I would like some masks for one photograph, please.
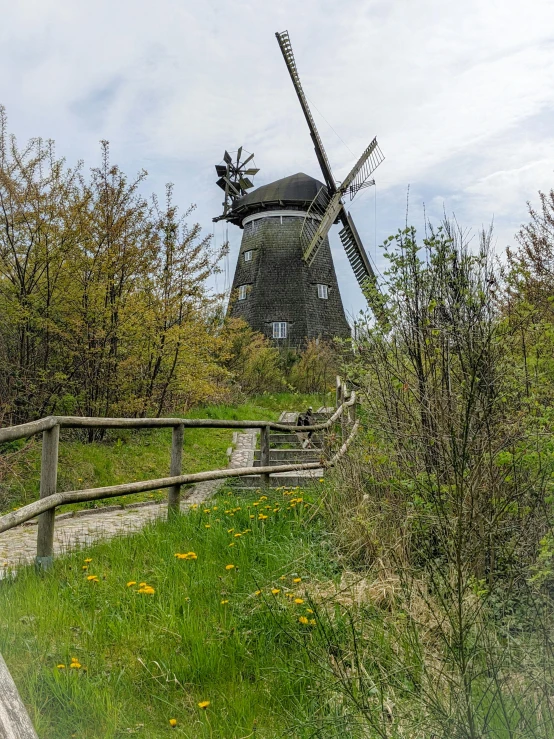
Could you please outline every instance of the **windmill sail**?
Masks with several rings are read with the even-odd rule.
[[[325,210],[319,217],[319,225],[314,231],[307,227],[302,229],[302,237],[303,257],[308,264],[312,263],[321,244],[327,235],[331,227],[343,209],[342,196],[355,183],[360,183],[360,177],[367,179],[377,166],[382,162],[384,158],[377,144],[377,140],[373,139],[354,166],[339,188],[331,197]],[[321,199],[319,192],[317,197]],[[309,212],[305,220],[310,216]]]
[[[318,132],[305,95],[302,88],[288,32],[275,33],[286,64],[301,106],[306,119],[319,163],[326,183],[331,192],[336,192],[336,186],[333,178],[330,164],[321,139]]]

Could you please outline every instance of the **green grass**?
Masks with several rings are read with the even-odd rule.
[[[122,430],[112,433],[102,442],[85,443],[75,437],[75,432],[62,430],[59,455],[58,476],[58,490],[74,490],[112,485],[167,476],[169,472],[171,429],[147,429],[139,431]],[[2,475],[2,449],[0,446],[0,513],[35,501],[39,496],[41,437],[36,437],[23,448],[24,443],[4,445],[4,457],[10,468]],[[195,408],[183,416],[187,418],[205,418],[235,420],[277,420],[281,410],[303,410],[309,405],[322,405],[322,397],[289,393],[261,395],[239,406],[220,405]],[[183,471],[189,473],[225,467],[227,463],[226,451],[231,444],[232,429],[190,429],[185,431]],[[166,491],[152,492],[65,507],[65,511],[73,509],[163,499]]]
[[[299,617],[313,618],[305,603],[296,603],[287,593],[299,598],[305,585],[315,578],[331,579],[338,573],[331,542],[305,493],[268,491],[269,500],[259,498],[259,491],[239,498],[229,488],[208,504],[166,523],[160,521],[131,536],[96,545],[56,560],[52,571],[38,576],[32,568],[22,569],[14,580],[0,580],[0,647],[41,739],[109,739],[134,734],[155,739],[171,735],[193,738],[311,736],[310,717],[321,709],[323,698],[315,688],[317,680],[309,655],[311,641],[317,639],[318,625],[299,623]],[[126,586],[131,581],[147,583],[155,593],[138,593],[138,585]],[[175,553],[195,552],[198,559],[176,559]],[[211,701],[207,709],[198,708],[199,701]],[[73,657],[82,668],[69,668]],[[173,730],[168,721],[174,717],[178,723]],[[305,502],[293,502],[303,494]],[[98,582],[86,580],[96,574]]]

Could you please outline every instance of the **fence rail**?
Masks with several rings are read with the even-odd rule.
[[[168,516],[179,512],[182,485],[204,481],[260,474],[263,484],[268,485],[270,474],[332,467],[346,452],[359,426],[355,418],[356,396],[354,392],[348,394],[345,384],[337,377],[337,409],[326,422],[301,427],[270,421],[233,421],[214,419],[182,419],[176,418],[154,419],[104,418],[52,416],[22,425],[0,429],[0,443],[28,437],[39,433],[43,435],[40,488],[40,499],[0,518],[0,534],[39,515],[37,538],[36,565],[45,570],[51,565],[53,556],[55,509],[63,505],[122,496],[165,488],[169,488],[168,503]],[[92,489],[57,492],[57,477],[60,428],[158,428],[169,427],[173,429],[169,477]],[[185,428],[260,428],[260,466],[218,470],[182,475],[182,457],[184,433]],[[302,433],[330,429],[340,418],[343,444],[336,454],[326,461],[270,465],[270,429],[292,433],[301,429]],[[347,439],[345,434],[347,420],[352,427]]]

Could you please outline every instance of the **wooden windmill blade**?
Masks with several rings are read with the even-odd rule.
[[[344,226],[349,227],[346,213],[343,217],[344,208],[342,197],[353,185],[360,189],[360,182],[364,182],[384,159],[375,137],[354,166],[340,186],[331,197],[324,211],[319,216],[319,226],[311,232],[309,228],[303,228],[301,237],[303,250],[303,257],[306,262],[311,265],[323,241],[326,237],[332,225],[340,215]],[[319,192],[316,198],[320,197]],[[310,216],[309,212],[306,218]]]
[[[302,109],[307,122],[316,153],[325,182],[332,193],[336,191],[336,185],[332,175],[331,167],[328,159],[321,139],[318,132],[305,95],[302,88],[289,36],[288,31],[275,33]]]

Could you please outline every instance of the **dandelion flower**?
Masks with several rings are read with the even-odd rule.
[[[224,568],[228,571],[229,571],[235,568],[235,565],[233,564],[229,564]]]
[[[300,616],[299,618],[299,622],[304,625],[307,625],[309,622],[308,618],[305,616]]]
[[[235,542],[232,542],[227,546],[231,547],[235,546]]]
[[[254,595],[257,596],[259,596],[260,595],[262,591],[260,590],[256,590],[258,591],[255,591]]]
[[[95,582],[99,582],[98,576],[94,575],[88,575],[87,578],[88,581]]]
[[[126,586],[129,587],[134,586],[132,585],[136,585],[136,581],[129,581]]]
[[[312,614],[315,612],[312,609],[308,608],[306,610],[307,613]]]
[[[64,664],[58,664],[57,667],[57,669],[65,669],[66,665]]]
[[[256,517],[254,515],[250,515],[249,517],[250,519],[254,519]]]
[[[227,533],[232,533],[234,532],[234,528],[231,528],[227,530]]]
[[[295,577],[297,578],[293,578],[293,583],[300,583],[302,579],[301,577]]]
[[[82,570],[86,570],[84,571],[88,570],[88,565],[83,565],[82,568]]]
[[[304,602],[305,601],[301,598],[295,598],[294,601],[297,604],[303,604]]]
[[[324,481],[323,477],[322,479],[321,477],[319,480],[320,483],[323,483]]]
[[[236,533],[235,535],[234,533],[234,538],[237,538],[242,536],[242,534],[240,533]]]
[[[284,576],[283,574],[281,577],[280,575],[280,580],[285,580],[286,578],[285,574]]]
[[[87,558],[83,561],[87,564],[91,562],[92,560],[92,558]]]
[[[175,718],[171,718],[170,720],[169,718],[169,723],[172,728],[176,727],[177,723],[177,721]]]
[[[225,600],[221,600],[220,603],[222,605],[230,603],[228,602],[230,601],[223,599]]]
[[[150,586],[147,586],[139,588],[137,592],[143,594],[154,594],[156,590],[152,587]]]
[[[258,516],[258,520],[265,520],[269,517],[267,515],[261,514]]]
[[[310,625],[316,625],[316,620],[314,619],[310,619]]]
[[[210,705],[210,701],[202,701],[198,703],[199,708],[204,709],[205,709]]]
[[[275,595],[279,593],[280,593],[280,589],[274,588],[271,590],[271,592],[274,596]]]
[[[211,528],[211,525],[210,524],[206,524],[205,527],[206,528]]]
[[[79,669],[81,668],[81,664],[77,661],[72,661],[70,665],[70,669]]]
[[[140,582],[139,585],[139,587],[146,587],[147,585],[147,583],[145,582]]]

